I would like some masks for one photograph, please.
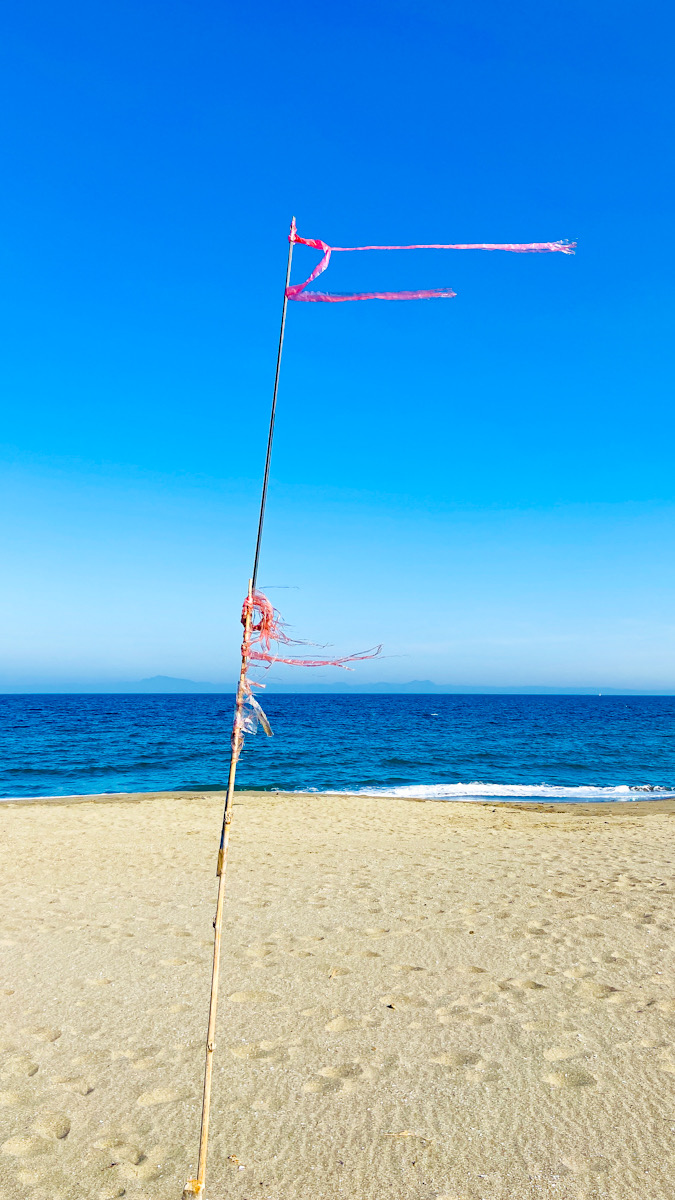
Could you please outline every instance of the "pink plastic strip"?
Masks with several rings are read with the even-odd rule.
[[[456,297],[456,292],[450,289],[435,289],[433,290],[390,292],[357,293],[351,294],[338,294],[302,291],[289,297],[298,301],[329,302],[337,302],[378,299],[383,300],[406,300]]]
[[[259,651],[249,651],[247,657],[252,660],[266,662],[270,664],[281,663],[294,666],[309,667],[325,667],[329,666],[340,667],[344,669],[350,669],[346,664],[376,657],[382,647],[376,647],[363,654],[353,654],[336,660],[309,659],[294,657],[284,657]]]
[[[456,293],[451,288],[414,291],[337,294],[305,291],[308,285],[327,269],[332,252],[349,252],[379,250],[411,250],[415,249],[472,250],[476,249],[491,251],[497,250],[520,253],[535,253],[558,252],[566,254],[575,254],[576,242],[557,241],[553,242],[494,244],[490,243],[472,244],[419,244],[404,246],[377,246],[331,247],[320,239],[306,239],[298,236],[294,220],[288,239],[294,243],[302,244],[322,251],[322,258],[307,279],[302,283],[288,286],[285,294],[290,300],[320,302],[339,302],[374,299],[391,300],[405,300],[455,297]]]
[[[348,664],[379,656],[381,645],[364,652],[347,655],[332,659],[319,659],[299,657],[285,657],[273,651],[273,645],[303,645],[287,635],[279,613],[263,593],[257,591],[245,599],[242,612],[242,623],[245,624],[248,612],[252,615],[250,642],[241,648],[248,660],[271,664],[278,663],[304,667],[321,667],[334,666],[349,670]]]
[[[397,246],[330,247],[333,252],[343,252],[373,250],[445,249],[466,250],[478,249],[491,251],[498,250],[514,252],[560,252],[573,255],[577,244],[562,241],[523,244],[516,243],[508,244],[440,244]],[[295,241],[313,245],[296,235]]]

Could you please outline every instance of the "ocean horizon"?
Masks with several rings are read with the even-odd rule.
[[[564,686],[530,685],[493,685],[462,683],[438,683],[425,679],[400,682],[380,681],[358,683],[312,682],[300,686],[295,681],[293,686],[280,680],[268,679],[265,684],[266,695],[276,694],[299,695],[369,695],[376,694],[399,695],[415,694],[426,695],[539,695],[562,696],[588,695],[621,696],[675,696],[675,687],[628,688],[600,684]],[[225,682],[197,681],[179,677],[157,675],[133,681],[97,681],[90,684],[80,680],[63,681],[59,684],[27,686],[0,687],[0,695],[62,695],[187,694],[235,695],[237,685],[235,681]]]

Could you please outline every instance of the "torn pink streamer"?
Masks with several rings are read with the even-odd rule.
[[[255,592],[245,598],[240,622],[245,628],[250,616],[249,634],[245,634],[241,654],[244,660],[244,671],[241,677],[232,730],[232,752],[239,757],[246,733],[256,733],[258,725],[262,725],[264,732],[271,738],[271,729],[268,719],[252,692],[252,688],[264,688],[264,684],[248,678],[251,662],[284,662],[293,667],[342,667],[346,671],[351,671],[350,662],[361,662],[365,659],[375,659],[383,647],[377,646],[360,654],[346,654],[338,659],[311,659],[289,658],[273,652],[273,646],[306,646],[307,642],[299,642],[293,637],[289,637],[283,625],[281,615],[262,592]]]
[[[250,660],[307,667],[319,667],[332,666],[350,669],[349,663],[372,658],[380,654],[381,646],[363,652],[332,659],[313,659],[301,657],[285,657],[273,652],[273,644],[296,645],[306,644],[291,638],[286,634],[280,614],[262,592],[255,591],[252,596],[245,599],[242,614],[242,623],[246,623],[246,616],[250,610],[252,616],[250,641],[242,649],[245,657]]]
[[[244,666],[235,713],[232,735],[232,748],[237,757],[243,747],[245,734],[255,734],[260,724],[269,737],[273,734],[267,717],[252,691],[253,687],[264,687],[265,685],[248,678],[248,669],[252,662],[282,663],[294,666],[311,667],[335,666],[350,670],[350,663],[375,657],[381,652],[381,646],[363,652],[332,659],[315,659],[296,657],[286,657],[273,652],[273,646],[306,644],[289,637],[285,630],[281,616],[264,594],[256,590],[244,600],[241,619],[245,629],[250,615],[250,625],[242,645],[242,654]]]
[[[560,252],[566,254],[574,254],[577,243],[561,241],[554,242],[495,244],[474,244],[386,246],[331,247],[320,239],[308,239],[298,236],[294,219],[289,236],[289,241],[323,251],[323,257],[306,280],[302,283],[289,286],[286,290],[287,299],[314,302],[339,302],[374,299],[391,300],[406,300],[456,297],[456,292],[449,288],[412,291],[355,293],[346,294],[305,291],[308,285],[327,269],[332,252],[348,252],[378,250],[412,250],[425,249],[454,250],[498,250],[522,253]]]

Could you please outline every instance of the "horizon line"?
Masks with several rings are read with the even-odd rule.
[[[514,695],[551,695],[632,696],[649,695],[664,696],[675,695],[675,686],[634,688],[606,685],[507,685],[438,684],[424,680],[401,683],[379,682],[340,688],[319,684],[302,688],[296,688],[273,684],[267,694],[307,695],[316,694],[332,695],[381,694],[404,695],[408,694],[427,695],[441,694],[454,695],[470,694],[479,695],[509,694]],[[143,688],[140,683],[84,687],[26,687],[0,690],[0,696],[60,695],[236,695],[236,684],[206,684],[196,683],[187,688]],[[175,681],[190,684],[188,680]],[[419,690],[410,692],[417,685]]]

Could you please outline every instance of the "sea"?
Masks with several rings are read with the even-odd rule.
[[[238,770],[239,789],[358,793],[389,796],[416,796],[441,800],[634,801],[670,795],[675,791],[675,697],[425,694],[277,694],[266,695],[264,703],[274,736],[248,735]],[[202,791],[226,788],[234,696],[226,694],[35,694],[0,696],[0,798],[11,798],[165,790]]]

